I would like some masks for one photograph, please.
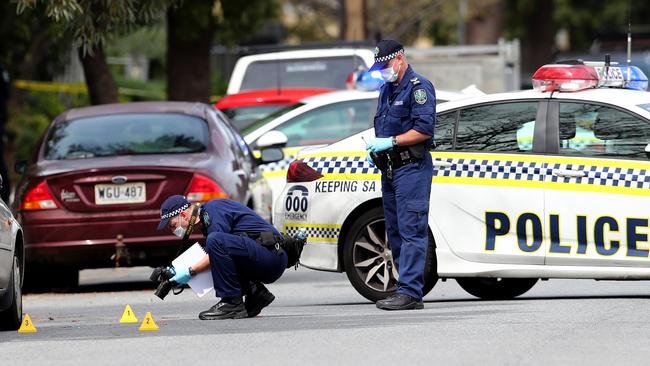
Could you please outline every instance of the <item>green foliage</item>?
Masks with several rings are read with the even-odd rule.
[[[45,6],[45,14],[56,22],[63,25],[65,33],[73,38],[80,46],[84,53],[92,52],[93,48],[98,45],[104,45],[110,36],[127,33],[136,27],[149,22],[169,6],[177,4],[179,0],[122,0],[118,1],[96,0],[59,0],[55,1],[43,1]],[[15,0],[17,4],[17,12],[20,14],[39,5],[40,0]]]
[[[10,109],[10,113],[9,122],[7,126],[7,134],[9,142],[9,150],[13,152],[14,156],[14,160],[29,159],[32,155],[41,136],[51,121],[58,115],[71,108],[83,106],[88,104],[87,96],[83,94],[62,94],[47,92],[24,92],[23,100],[24,104],[20,109],[16,108]]]
[[[548,26],[554,31],[564,28],[569,31],[571,46],[574,51],[579,51],[588,49],[596,38],[599,32],[604,32],[625,34],[627,31],[629,14],[633,30],[636,25],[647,26],[647,16],[650,12],[650,2],[642,0],[611,0],[607,1],[595,0],[553,0],[553,18],[548,20]],[[521,38],[524,42],[526,32],[534,32],[539,30],[530,30],[530,17],[534,15],[537,10],[537,4],[539,0],[505,0],[507,12],[506,16],[508,20],[505,35],[509,38]],[[631,5],[631,12],[628,6]]]
[[[232,45],[244,43],[253,36],[256,30],[267,21],[278,18],[280,8],[280,4],[275,0],[247,0],[244,7],[241,0],[221,0],[216,2],[216,35],[218,40],[223,44],[232,46]]]

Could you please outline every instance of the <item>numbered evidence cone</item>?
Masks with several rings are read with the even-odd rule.
[[[23,320],[19,329],[18,328],[18,332],[23,333],[33,333],[37,332],[37,330],[33,324],[28,314],[24,314]]]
[[[148,331],[159,330],[159,328],[156,324],[150,312],[147,312],[139,328],[140,331]]]
[[[138,320],[134,313],[129,304],[128,303],[125,307],[123,314],[120,320],[120,323],[136,323],[139,321]]]

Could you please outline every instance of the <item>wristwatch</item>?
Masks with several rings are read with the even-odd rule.
[[[391,138],[392,142],[392,145],[393,147],[398,145],[397,142],[397,138],[396,136],[392,136]]]
[[[194,277],[196,274],[195,270],[191,267],[189,267],[189,273],[191,277]]]

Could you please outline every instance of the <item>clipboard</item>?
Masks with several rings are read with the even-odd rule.
[[[195,264],[204,257],[206,253],[199,243],[197,242],[172,261],[173,268],[186,268]],[[196,275],[191,278],[188,284],[192,290],[196,293],[198,297],[202,297],[214,289],[212,275],[210,270],[206,270],[196,274]]]

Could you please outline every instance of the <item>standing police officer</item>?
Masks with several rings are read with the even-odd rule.
[[[382,77],[386,82],[381,89],[374,124],[376,137],[367,144],[369,162],[376,165],[382,171],[382,186],[383,202],[388,240],[399,274],[398,288],[395,294],[383,300],[377,301],[376,306],[381,309],[390,310],[422,309],[425,260],[428,246],[428,217],[430,194],[433,171],[431,156],[428,151],[433,142],[435,119],[435,91],[431,82],[415,72],[408,64],[401,44],[393,40],[381,40],[375,49],[375,63],[370,70],[381,70]]]
[[[286,268],[288,259],[286,253],[277,245],[263,245],[256,241],[257,237],[270,237],[274,239],[281,237],[278,231],[252,210],[238,202],[227,199],[213,199],[201,205],[192,205],[184,196],[174,195],[165,200],[161,207],[161,220],[157,230],[168,228],[178,237],[183,238],[190,235],[196,224],[200,224],[203,234],[206,238],[205,250],[207,254],[202,260],[188,268],[175,268],[175,275],[171,280],[181,285],[188,283],[192,276],[210,267],[216,296],[222,300],[209,309],[200,313],[199,318],[203,320],[234,319],[256,316],[276,298],[262,283],[271,283],[280,278]],[[242,302],[246,294],[246,303]]]

